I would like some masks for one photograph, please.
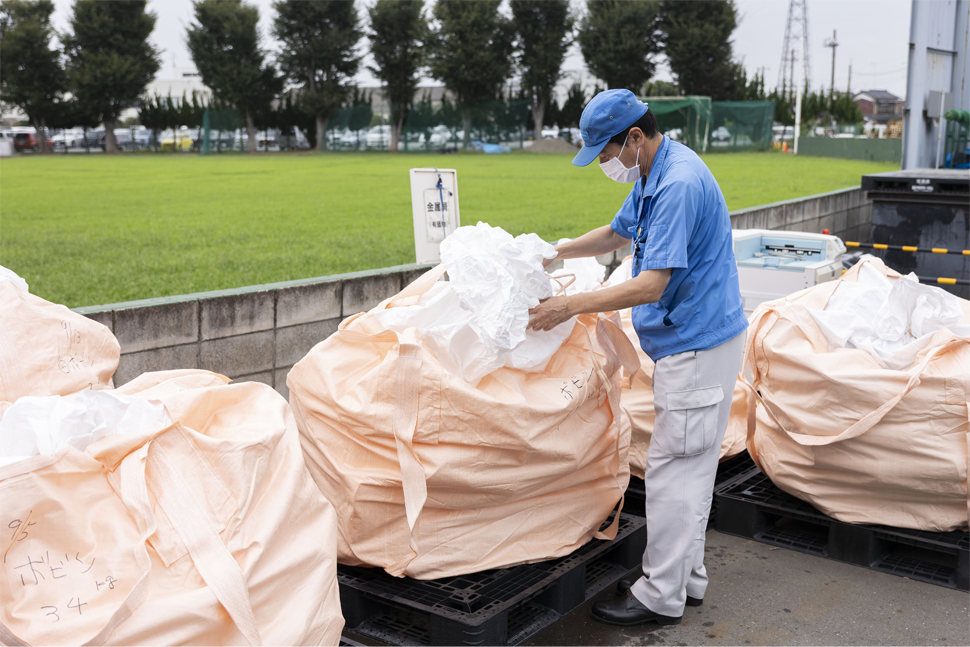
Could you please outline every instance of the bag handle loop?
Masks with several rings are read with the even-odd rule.
[[[250,601],[248,586],[241,568],[228,550],[196,497],[176,466],[158,443],[152,442],[147,458],[152,477],[148,484],[156,495],[156,499],[171,521],[178,535],[185,545],[198,572],[250,645],[258,646],[262,643]]]
[[[756,424],[756,406],[759,401],[774,423],[794,441],[804,446],[825,446],[860,436],[880,421],[909,393],[920,383],[920,377],[932,360],[942,353],[955,346],[970,345],[970,340],[954,337],[940,344],[926,354],[919,364],[909,371],[909,379],[905,387],[898,393],[880,406],[866,414],[848,428],[833,436],[817,436],[789,431],[778,419],[765,400],[757,391],[762,382],[762,373],[755,358],[756,344],[761,343],[781,314],[774,308],[765,308],[756,317],[752,324],[756,333],[750,337],[739,377],[740,381],[748,392],[747,432],[750,450]],[[750,362],[753,378],[749,383],[744,374]],[[765,325],[764,320],[771,314],[775,314],[774,318]]]
[[[401,336],[395,377],[396,389],[392,427],[400,466],[405,509],[409,531],[412,535],[409,544],[412,553],[402,561],[387,567],[387,573],[396,576],[402,576],[408,565],[417,555],[417,548],[413,539],[413,532],[417,519],[427,501],[427,484],[425,471],[413,447],[413,438],[417,428],[419,391],[422,365],[421,351],[414,329],[409,328]]]
[[[589,346],[590,357],[594,367],[607,392],[607,396],[613,419],[612,425],[615,429],[616,439],[614,446],[614,454],[608,466],[617,486],[621,491],[618,505],[615,509],[615,515],[610,526],[601,531],[597,529],[592,538],[604,540],[613,540],[617,535],[620,517],[625,501],[625,492],[620,487],[618,479],[620,456],[620,442],[621,430],[620,417],[622,413],[619,402],[618,390],[607,375],[595,353],[593,341],[586,323],[580,322],[586,335]],[[598,331],[603,333],[604,347],[613,352],[622,363],[624,358],[614,349],[606,328],[611,325],[615,327],[615,323],[601,317],[596,317]],[[637,359],[637,370],[640,365]]]

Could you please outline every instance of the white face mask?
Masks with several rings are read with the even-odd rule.
[[[639,147],[635,163],[631,168],[626,168],[619,158],[619,154],[606,162],[600,164],[600,167],[608,177],[620,183],[631,183],[636,181],[642,174],[641,170],[638,164],[639,156]],[[629,134],[628,134],[620,150],[620,155],[625,148]]]

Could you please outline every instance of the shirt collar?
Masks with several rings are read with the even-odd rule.
[[[652,196],[656,191],[660,176],[662,175],[662,168],[665,162],[666,155],[669,149],[669,138],[664,134],[661,144],[658,149],[653,160],[649,174],[646,178],[641,194],[641,198]]]

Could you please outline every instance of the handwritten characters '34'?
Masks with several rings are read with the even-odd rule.
[[[34,548],[28,554],[15,557],[10,556],[11,549],[29,538],[36,540],[41,518],[36,518],[32,509],[21,519],[14,519],[5,525],[11,532],[2,560],[3,568],[14,574],[14,582],[19,581],[22,587],[53,587],[50,601],[59,603],[39,606],[39,610],[51,622],[59,622],[65,613],[76,613],[83,615],[83,607],[89,604],[85,599],[89,600],[101,593],[114,589],[120,581],[109,574],[103,574],[103,567],[93,570],[97,562],[97,556],[82,556],[80,552],[51,554],[50,550]]]

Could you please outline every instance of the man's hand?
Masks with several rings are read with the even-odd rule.
[[[540,331],[547,331],[552,329],[571,318],[573,316],[569,307],[569,298],[565,296],[555,296],[541,301],[539,305],[529,311],[531,317],[528,326],[529,329]]]

